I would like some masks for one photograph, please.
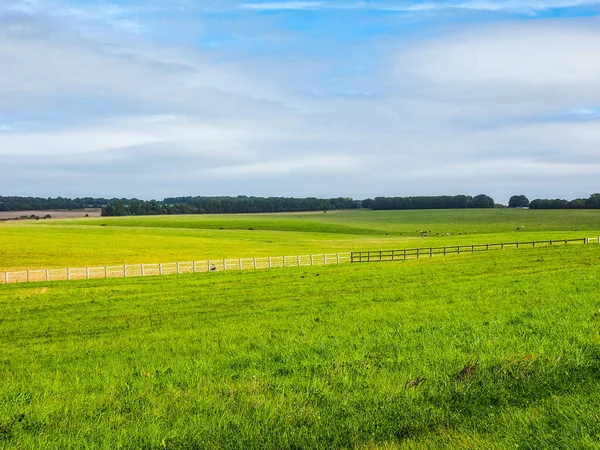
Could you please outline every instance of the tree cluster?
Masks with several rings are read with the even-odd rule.
[[[481,194],[474,197],[464,195],[448,196],[426,196],[404,197],[376,197],[374,200],[368,199],[362,202],[364,207],[376,210],[405,210],[428,209],[450,209],[473,208],[495,208],[495,201],[490,197],[484,194]]]
[[[162,202],[134,200],[127,202],[120,201],[112,202],[102,208],[102,215],[106,216],[176,214],[223,214],[246,213],[295,212],[329,210],[352,209],[361,208],[361,202],[350,198],[339,198],[325,199],[313,198],[255,197],[240,196],[236,197],[179,197],[165,198]]]
[[[16,211],[39,210],[68,210],[88,208],[99,208],[107,204],[110,200],[103,198],[93,198],[89,197],[72,199],[60,197],[52,198],[28,197],[6,196],[0,196],[0,211]]]
[[[529,206],[530,209],[600,209],[600,193],[591,194],[588,199],[578,198],[573,200],[557,199],[536,199],[532,201]]]
[[[513,195],[509,200],[508,204],[509,208],[526,208],[530,206],[530,203],[528,199],[525,195]]]

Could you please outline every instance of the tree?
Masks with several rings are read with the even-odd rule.
[[[518,208],[529,207],[530,203],[526,196],[522,195],[514,195],[509,199],[509,204],[507,205],[511,208]]]
[[[471,203],[471,207],[476,208],[494,208],[495,204],[494,200],[490,197],[484,194],[481,194],[474,197],[473,198]]]

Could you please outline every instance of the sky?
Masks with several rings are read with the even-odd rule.
[[[600,188],[600,0],[320,0],[0,0],[0,195],[85,197],[134,197],[146,199],[191,195],[225,195],[347,197],[361,199],[378,196],[487,194],[504,205],[513,194],[524,194],[530,198],[586,198]]]

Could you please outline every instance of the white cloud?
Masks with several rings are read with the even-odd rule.
[[[325,3],[321,2],[299,1],[288,1],[284,2],[276,2],[254,3],[243,3],[241,8],[260,11],[264,10],[314,10],[327,9],[328,7]]]
[[[0,152],[3,162],[0,192],[38,195],[106,195],[147,197],[188,194],[224,194],[344,196],[407,195],[487,192],[503,202],[516,190],[528,189],[527,196],[585,196],[594,191],[600,172],[600,127],[593,112],[600,103],[600,62],[596,45],[600,40],[595,21],[538,21],[466,28],[456,33],[440,32],[435,38],[420,42],[399,37],[395,46],[388,37],[382,44],[346,45],[344,58],[335,51],[326,60],[286,49],[285,55],[252,57],[232,52],[211,57],[189,48],[161,47],[140,40],[126,41],[112,29],[103,42],[83,39],[75,30],[47,23],[36,15],[0,26],[0,115],[3,124],[29,124],[0,133]],[[383,54],[379,69],[368,66],[364,76],[351,78],[347,74]],[[288,8],[310,8],[323,2],[287,2]],[[303,39],[301,34],[288,34],[285,43]],[[370,95],[331,95],[339,90]],[[70,22],[58,15],[57,24]],[[313,90],[321,92],[319,96],[305,94]],[[10,119],[15,110],[23,117]],[[394,59],[385,53],[396,50]]]
[[[471,29],[465,32],[423,43],[406,50],[398,57],[398,73],[405,82],[419,86],[421,95],[464,103],[484,103],[493,109],[502,109],[509,105],[516,107],[523,105],[525,114],[535,110],[555,113],[562,110],[600,103],[600,54],[597,50],[600,34],[595,21],[580,21],[556,21],[524,22]]]
[[[599,0],[518,0],[500,1],[468,0],[463,1],[415,2],[399,2],[381,1],[377,2],[355,1],[326,2],[310,1],[289,1],[254,3],[244,3],[240,6],[245,9],[261,11],[312,10],[345,10],[368,11],[409,12],[428,12],[448,10],[463,10],[497,12],[526,13],[540,12],[552,9],[571,8],[581,6],[600,5]]]

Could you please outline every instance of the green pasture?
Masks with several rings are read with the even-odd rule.
[[[231,449],[311,449],[315,448],[382,449],[514,449],[599,448],[600,432],[600,244],[488,252],[405,262],[357,264],[127,279],[0,285],[0,448],[41,449]],[[125,240],[127,219],[117,219],[104,228],[66,224],[2,228],[53,233],[84,229],[93,235]],[[397,228],[390,220],[403,214],[378,215],[387,233]],[[174,236],[187,241],[195,237],[178,227]],[[241,250],[250,252],[263,247],[253,240]],[[467,230],[485,236],[487,223]],[[132,238],[147,232],[148,228],[132,228]],[[489,236],[502,235],[496,225],[490,225]],[[546,231],[572,233],[568,225]],[[522,225],[527,212],[512,213]],[[595,230],[593,221],[577,227]],[[212,219],[192,218],[190,224]],[[201,236],[208,232],[191,228]]]
[[[0,223],[0,271],[5,270],[76,267],[231,258],[342,252],[354,250],[395,249],[477,243],[492,243],[600,236],[600,211],[586,210],[465,209],[461,210],[394,211],[338,211],[311,213],[227,215],[202,215],[90,218],[86,219],[12,222]],[[421,237],[421,231],[427,231],[427,237]]]

